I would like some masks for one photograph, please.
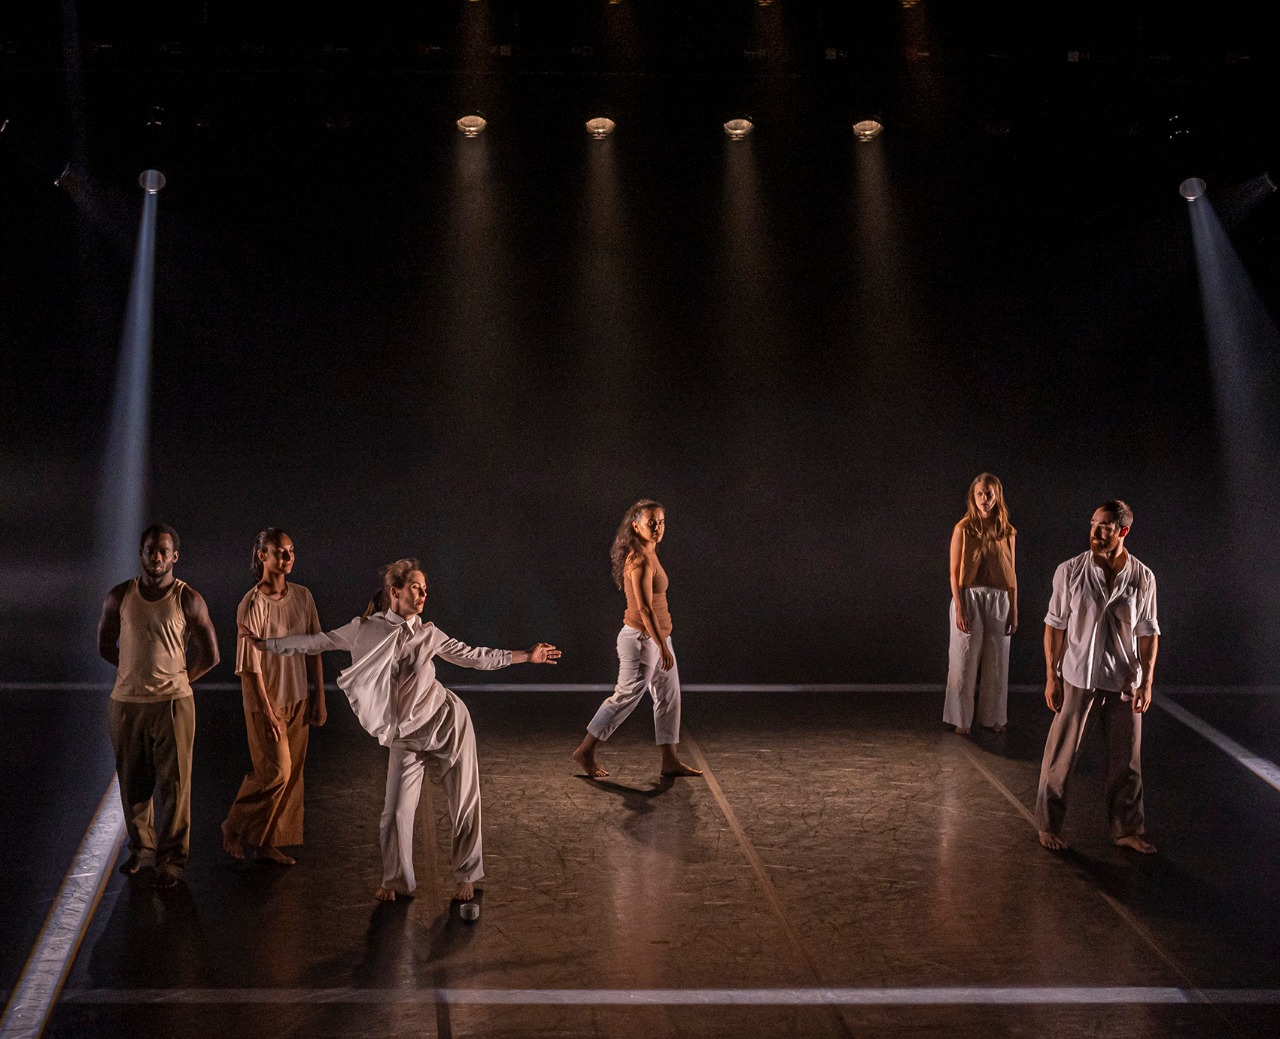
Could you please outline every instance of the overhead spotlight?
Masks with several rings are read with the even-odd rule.
[[[723,125],[725,133],[733,140],[741,140],[748,136],[754,129],[754,122],[748,117],[736,117],[728,120]]]
[[[3,134],[7,129],[9,125],[10,120],[7,118],[0,122],[0,134]]]
[[[457,127],[466,138],[477,138],[487,127],[487,120],[479,113],[472,113],[459,118],[456,123]]]
[[[1182,197],[1189,202],[1194,201],[1203,196],[1207,188],[1207,184],[1202,178],[1196,177],[1192,177],[1184,180],[1179,186],[1179,192]]]
[[[1273,194],[1277,189],[1276,184],[1270,173],[1265,171],[1262,175],[1263,180],[1270,190]],[[0,132],[2,132],[2,128],[0,128]]]
[[[884,127],[879,121],[872,119],[864,119],[854,123],[852,128],[855,136],[859,141],[871,141],[882,133]]]
[[[608,137],[616,128],[615,121],[607,117],[601,116],[588,119],[585,125],[587,130],[591,137],[598,140]]]
[[[149,195],[155,195],[166,185],[166,179],[163,173],[154,169],[144,170],[139,176],[138,183]]]
[[[74,176],[71,162],[68,161],[53,182],[54,186],[60,188],[65,186],[69,186]]]

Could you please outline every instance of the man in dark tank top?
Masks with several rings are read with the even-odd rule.
[[[120,870],[127,875],[136,875],[147,858],[154,856],[157,889],[175,888],[185,867],[189,851],[190,813],[190,783],[195,717],[192,683],[219,663],[216,635],[203,597],[172,574],[178,558],[179,538],[175,529],[157,523],[143,532],[140,541],[141,574],[112,588],[103,603],[98,633],[99,654],[118,670],[109,705],[110,726],[130,851]],[[153,811],[153,794],[158,798],[158,810]]]

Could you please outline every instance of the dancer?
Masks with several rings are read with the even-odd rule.
[[[237,672],[240,676],[248,742],[253,771],[246,775],[221,829],[224,851],[237,860],[245,859],[245,842],[256,849],[256,857],[285,866],[297,861],[279,848],[303,843],[303,771],[307,752],[310,726],[323,726],[327,716],[321,657],[262,655],[242,633],[237,640]],[[290,534],[274,526],[258,533],[253,549],[252,568],[257,580],[237,608],[238,631],[251,630],[266,638],[321,632],[314,600],[307,588],[287,581],[297,557]],[[308,693],[308,671],[312,690]]]
[[[1060,835],[1066,812],[1067,786],[1091,708],[1099,704],[1107,724],[1109,751],[1106,793],[1113,843],[1147,855],[1157,851],[1143,836],[1145,826],[1141,761],[1141,722],[1152,701],[1154,669],[1158,648],[1156,581],[1152,571],[1129,553],[1124,544],[1133,522],[1132,508],[1119,499],[1100,505],[1091,518],[1090,549],[1059,565],[1055,573],[1044,638],[1047,673],[1045,700],[1055,714],[1044,749],[1035,813],[1040,843],[1049,850],[1065,850],[1068,844]]]
[[[1001,483],[992,473],[982,473],[970,483],[966,515],[954,526],[950,547],[950,582],[951,588],[949,665],[943,719],[957,734],[968,735],[975,717],[975,687],[980,669],[981,686],[977,699],[977,724],[1003,733],[1007,724],[1009,640],[1019,624],[1015,566],[1016,529],[1010,524]]]
[[[171,526],[155,523],[140,535],[141,574],[112,588],[104,601],[98,629],[99,654],[118,669],[109,704],[110,725],[130,853],[119,870],[126,875],[136,875],[147,857],[155,855],[155,887],[162,890],[176,888],[189,856],[191,779],[195,713],[192,683],[219,663],[216,633],[202,596],[172,574],[179,557],[180,537]],[[153,814],[153,792],[158,797],[159,809]]]
[[[607,740],[647,692],[653,700],[656,743],[661,747],[663,776],[699,776],[703,772],[682,762],[676,753],[680,731],[681,703],[678,673],[671,640],[672,624],[667,602],[668,578],[656,554],[665,533],[665,511],[661,503],[642,499],[629,509],[617,531],[610,551],[613,581],[625,593],[627,606],[617,643],[619,674],[614,694],[604,701],[587,727],[587,734],[572,755],[589,778],[598,779],[610,775],[595,759],[596,744]]]
[[[474,897],[474,882],[483,877],[479,775],[473,726],[464,703],[436,679],[435,656],[460,666],[488,670],[519,663],[555,664],[562,653],[552,645],[539,642],[527,651],[471,647],[447,636],[431,623],[419,620],[427,594],[426,578],[417,559],[404,558],[383,568],[382,585],[362,615],[341,628],[322,634],[261,638],[259,632],[242,632],[257,650],[283,654],[313,654],[330,650],[348,650],[353,663],[337,677],[363,727],[390,750],[386,794],[379,828],[384,878],[374,897],[385,902],[414,894],[416,883],[412,860],[414,821],[426,762],[433,759],[450,809],[453,826],[452,857],[456,900],[467,901]]]

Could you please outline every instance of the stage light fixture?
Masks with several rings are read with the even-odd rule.
[[[1203,196],[1207,188],[1207,184],[1202,178],[1196,177],[1192,177],[1184,180],[1179,186],[1179,193],[1186,201],[1191,202],[1196,200]]]
[[[616,128],[616,121],[604,116],[589,118],[585,125],[587,130],[591,137],[598,140],[608,137]]]
[[[7,129],[9,125],[10,121],[7,117],[0,124],[0,135],[2,135]]]
[[[463,135],[468,138],[478,137],[487,127],[487,120],[479,113],[471,113],[458,119],[456,125]]]
[[[69,160],[64,166],[62,170],[53,181],[54,186],[60,188],[70,183],[73,176],[72,164]]]
[[[148,195],[155,195],[166,185],[166,179],[164,174],[157,170],[153,169],[142,171],[138,179],[139,186],[143,188]]]
[[[736,117],[730,119],[723,124],[725,133],[733,140],[742,140],[754,130],[754,122],[748,117]]]
[[[859,141],[870,141],[879,136],[883,130],[883,126],[879,121],[872,119],[864,119],[854,123],[852,128],[855,136]]]

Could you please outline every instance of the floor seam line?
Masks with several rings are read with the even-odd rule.
[[[697,740],[686,729],[683,740],[694,755],[697,765],[703,772],[703,779],[736,838],[742,852],[752,869],[794,952],[806,967],[819,987],[828,987],[816,959],[809,950],[788,914],[760,856],[750,841],[729,802]],[[830,1012],[840,1032],[847,1036],[852,1036],[849,1026],[833,1006]]]

